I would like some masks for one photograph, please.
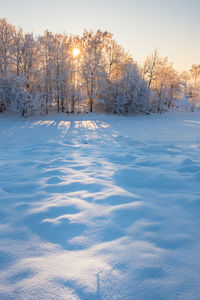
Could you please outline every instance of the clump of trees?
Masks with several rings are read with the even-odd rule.
[[[199,109],[200,105],[200,65],[194,64],[189,71],[185,71],[180,74],[180,78],[183,88],[183,93],[187,99],[188,99],[191,104],[191,110],[194,111],[195,109]]]
[[[169,109],[175,105],[176,100],[182,97],[182,91],[181,84],[178,72],[174,69],[173,64],[169,62],[167,57],[163,58],[159,57],[158,51],[156,49],[151,56],[148,56],[145,61],[144,64],[141,68],[141,73],[143,78],[147,83],[148,87],[150,88],[152,92],[151,103],[151,107],[152,111],[159,113]]]
[[[24,116],[38,113],[47,114],[53,111],[70,113],[91,112],[98,109],[112,113],[147,112],[161,112],[173,106],[174,100],[185,94],[196,107],[199,99],[200,66],[193,66],[191,70],[180,75],[175,70],[167,58],[160,58],[157,51],[147,58],[143,66],[138,66],[124,49],[116,43],[111,33],[99,31],[95,32],[85,30],[81,36],[69,36],[65,34],[53,34],[47,30],[43,35],[36,37],[29,33],[24,33],[21,28],[17,29],[4,19],[0,19],[0,112],[7,111],[14,111]]]
[[[200,65],[192,65],[192,67],[189,71],[185,71],[181,73],[179,73],[174,69],[173,64],[169,62],[167,57],[163,58],[159,56],[157,49],[155,49],[152,55],[148,56],[144,62],[143,66],[140,66],[140,73],[142,77],[147,83],[152,92],[152,96],[150,99],[150,103],[151,111],[161,113],[177,106],[177,100],[180,100],[179,105],[182,100],[187,100],[188,106],[193,111],[200,106]]]
[[[132,59],[114,40],[112,34],[100,31],[94,32],[85,30],[82,36],[68,36],[65,34],[56,34],[46,31],[43,35],[36,38],[31,34],[25,34],[21,28],[17,29],[13,26],[7,23],[6,19],[0,19],[0,111],[9,110],[18,112],[23,115],[39,113],[47,114],[52,111],[73,113],[86,111],[91,112],[98,108],[115,113],[137,111],[144,111],[148,108],[149,94],[149,90],[146,83],[139,74],[139,70]]]

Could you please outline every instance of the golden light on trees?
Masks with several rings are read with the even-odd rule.
[[[73,55],[75,59],[80,53],[80,50],[78,48],[74,48],[73,51]]]

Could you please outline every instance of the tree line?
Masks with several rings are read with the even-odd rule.
[[[31,33],[24,33],[21,28],[16,29],[4,19],[0,19],[0,112],[7,111],[13,111],[24,116],[35,114],[47,114],[54,111],[70,113],[91,112],[95,110],[102,110],[110,113],[149,112],[156,112],[160,113],[174,106],[176,99],[187,97],[191,103],[193,110],[200,101],[200,65],[193,65],[190,71],[178,73],[167,58],[161,58],[156,49],[151,56],[147,57],[143,65],[138,65],[133,59],[113,38],[111,33],[99,30],[95,32],[84,30],[82,36],[62,34],[54,34],[46,30],[44,34],[36,37]]]

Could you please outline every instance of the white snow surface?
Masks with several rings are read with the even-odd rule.
[[[200,126],[200,113],[173,113],[175,114],[136,116],[114,116],[93,114],[73,116],[65,115],[25,119],[4,116],[0,116],[0,275],[0,300],[15,299],[19,300],[104,299],[115,300],[150,299],[155,300],[172,299],[199,299],[200,295]]]

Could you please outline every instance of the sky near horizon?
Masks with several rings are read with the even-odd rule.
[[[47,29],[54,32],[73,34],[81,34],[84,29],[93,30],[99,29],[108,31],[113,33],[116,40],[121,45],[128,51],[137,62],[142,63],[146,56],[150,55],[156,47],[161,56],[168,56],[178,70],[189,69],[192,64],[200,64],[200,0],[98,0],[94,1],[90,0],[8,0],[0,0],[0,18],[6,18],[8,22],[17,27],[22,27],[25,32],[32,32],[37,35],[42,33]]]

